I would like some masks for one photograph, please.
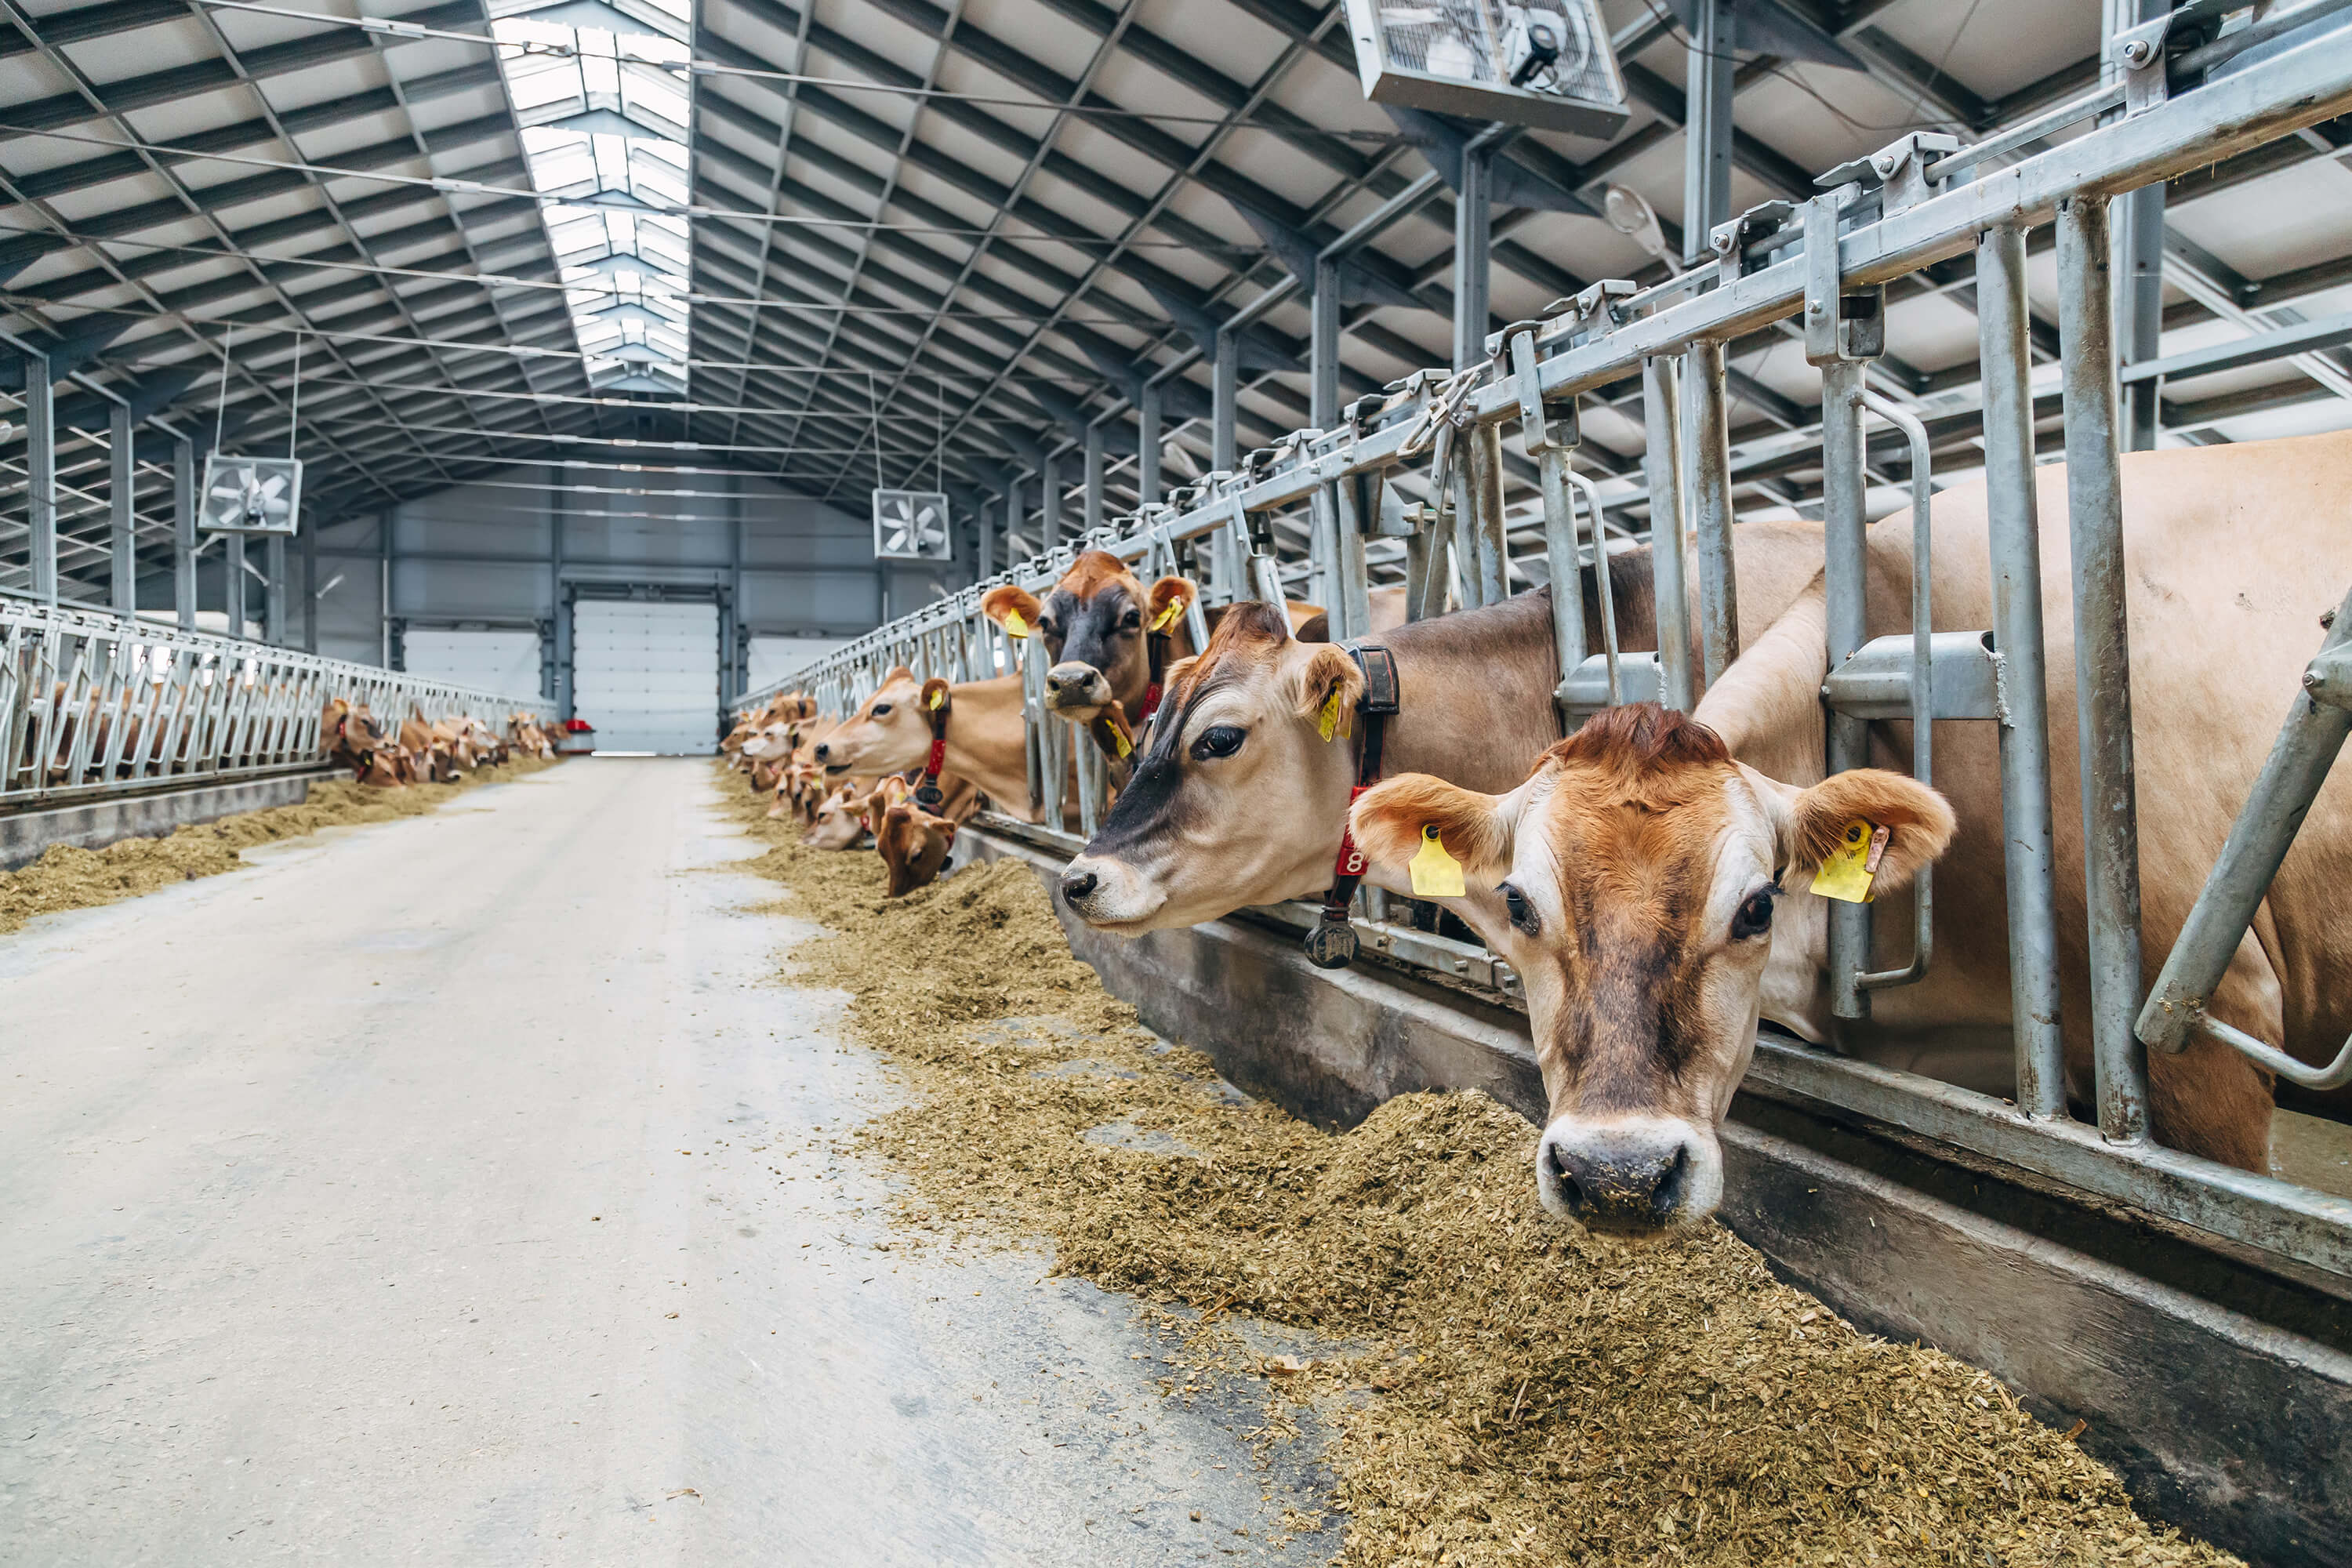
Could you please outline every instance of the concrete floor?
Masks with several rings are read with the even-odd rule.
[[[316,1563],[805,1564],[1323,1562],[1338,1529],[1272,1547],[1285,1505],[1314,1506],[1327,1482],[1307,1448],[1261,1472],[1238,1436],[1259,1419],[1254,1385],[1229,1386],[1188,1412],[1158,1395],[1159,1347],[1124,1300],[1051,1279],[1037,1253],[908,1247],[883,1226],[887,1174],[830,1152],[831,1135],[887,1101],[875,1060],[835,1034],[841,996],[772,982],[792,921],[748,912],[773,886],[719,870],[751,847],[718,819],[706,763],[594,760],[481,792],[430,816],[270,847],[244,872],[44,921],[0,946],[0,1563],[29,1564]]]

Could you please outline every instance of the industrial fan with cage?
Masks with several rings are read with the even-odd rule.
[[[875,489],[872,503],[875,555],[880,559],[945,562],[953,558],[949,497],[942,493],[891,489]]]
[[[211,454],[206,458],[198,519],[200,528],[212,532],[292,536],[297,531],[302,463],[295,458]]]
[[[1593,136],[1612,136],[1629,118],[1625,89],[1596,0],[1551,0],[1527,5],[1502,0],[1348,0],[1347,10],[1366,97],[1372,101]]]

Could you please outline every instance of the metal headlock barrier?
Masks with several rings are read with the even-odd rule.
[[[430,721],[468,713],[497,730],[517,710],[544,716],[552,710],[544,699],[511,697],[226,637],[179,630],[106,612],[0,597],[0,814],[110,796],[223,783],[316,768],[321,763],[320,728],[325,703],[341,696],[394,723],[414,711]]]
[[[2289,721],[2142,1014],[2139,900],[2108,229],[2110,199],[2225,159],[2352,110],[2352,49],[2339,34],[2250,58],[2198,27],[2227,8],[2202,0],[2109,42],[2117,80],[1972,146],[1922,132],[1826,174],[1811,201],[1769,203],[1713,230],[1714,261],[1656,287],[1596,283],[1548,320],[1514,324],[1487,340],[1490,360],[1459,375],[1425,371],[1349,408],[1337,429],[1299,432],[1137,514],[900,618],[743,700],[748,712],[779,690],[812,690],[824,712],[845,716],[898,665],[958,680],[1019,671],[1025,684],[1032,815],[1077,772],[1080,837],[1024,826],[1026,837],[1076,851],[1104,809],[1108,779],[1095,748],[1045,711],[1043,638],[1014,642],[980,613],[981,595],[1000,582],[1043,591],[1087,547],[1197,579],[1209,604],[1297,594],[1329,609],[1335,642],[1370,632],[1366,551],[1374,540],[1402,540],[1411,618],[1496,601],[1507,590],[1501,439],[1509,422],[1538,470],[1547,558],[1583,571],[1610,532],[1593,481],[1572,469],[1578,395],[1641,377],[1659,653],[1619,653],[1603,570],[1601,648],[1593,652],[1580,592],[1552,595],[1565,723],[1614,703],[1651,700],[1685,710],[1738,654],[1725,344],[1794,317],[1822,384],[1829,770],[1863,765],[1871,720],[1979,721],[1998,724],[2017,1085],[2014,1102],[1765,1035],[1742,1087],[1753,1093],[1878,1123],[2305,1267],[2352,1279],[2352,1202],[2182,1153],[2148,1141],[2144,1047],[2178,1052],[2197,1034],[2231,1045],[2284,1079],[2321,1088],[2352,1081],[2352,1042],[2331,1067],[2313,1068],[2204,1016],[2201,1009],[2352,724],[2352,597],[2338,613]],[[2068,1114],[2061,1050],[2053,823],[2025,270],[2027,229],[2055,225],[2085,825],[2095,1126]],[[1885,350],[1885,287],[1929,265],[1974,252],[1995,624],[1980,631],[1930,632],[1930,450],[1921,421],[1864,384],[1868,364]],[[1867,640],[1864,601],[1865,418],[1886,420],[1907,442],[1915,507],[1914,633]],[[1921,876],[1912,962],[1869,973],[1869,909],[1835,904],[1827,960],[1836,1015],[1866,1018],[1872,992],[1917,982],[1931,963],[1929,879]],[[1518,993],[1517,978],[1490,952],[1386,921],[1380,893],[1366,893],[1363,944],[1391,958]],[[1306,505],[1309,550],[1281,557],[1271,519]],[[1385,478],[1426,457],[1429,500],[1409,507]],[[1915,774],[1931,780],[1934,723],[1913,725]],[[1307,930],[1318,912],[1302,903],[1256,912]],[[2002,168],[1989,165],[2077,127],[2080,134]],[[1197,602],[1187,608],[1196,647],[1207,631]],[[1685,586],[1695,574],[1698,623],[1693,637]]]

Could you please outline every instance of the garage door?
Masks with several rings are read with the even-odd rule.
[[[581,600],[573,606],[573,710],[593,728],[598,751],[708,754],[716,751],[719,702],[719,619],[715,605]]]
[[[408,672],[504,696],[527,697],[539,693],[541,682],[541,646],[537,633],[526,631],[459,631],[411,627],[403,636],[404,662]]]

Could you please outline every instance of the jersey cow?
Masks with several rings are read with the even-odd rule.
[[[1362,674],[1342,647],[1290,638],[1283,618],[1259,605],[1241,605],[1218,626],[1203,656],[1172,669],[1160,719],[1134,774],[1084,852],[1067,866],[1060,888],[1069,907],[1090,924],[1120,935],[1191,925],[1250,906],[1318,894],[1330,884],[1360,759],[1346,715],[1360,699]],[[1517,595],[1494,605],[1398,626],[1377,639],[1393,655],[1401,690],[1401,710],[1384,722],[1385,771],[1423,772],[1489,793],[1514,788],[1561,731],[1551,697],[1559,677],[1548,588]],[[1739,530],[1742,623],[1759,634],[1820,569],[1822,540],[1818,524],[1750,524]],[[1622,649],[1640,652],[1656,647],[1649,553],[1643,549],[1610,557]],[[1410,891],[1404,863],[1371,863],[1366,879],[1391,891]],[[1583,582],[1587,627],[1601,625],[1596,580]],[[1339,721],[1326,727],[1325,713],[1336,694]],[[1492,901],[1475,889],[1465,902]]]
[[[856,773],[877,774],[925,768],[931,761],[936,723],[943,773],[962,776],[998,810],[1023,821],[1039,821],[1043,814],[1030,809],[1021,677],[1010,676],[951,684],[939,679],[920,682],[906,666],[897,667],[853,715],[814,747],[814,759],[834,781]]]
[[[1827,1006],[1825,906],[1804,875],[1831,833],[1864,821],[1890,830],[1879,889],[1897,887],[1938,853],[1934,961],[1923,983],[1874,994],[1873,1028],[2006,1027],[2011,1018],[1997,728],[1989,722],[1937,725],[1937,795],[1890,773],[1864,769],[1822,779],[1825,599],[1814,583],[1725,674],[1687,721],[1634,714],[1588,750],[1559,749],[1522,784],[1497,796],[1401,777],[1363,796],[1353,817],[1369,850],[1393,855],[1432,826],[1480,879],[1504,879],[1529,916],[1496,940],[1527,980],[1553,1109],[1538,1163],[1546,1201],[1635,1224],[1666,1224],[1707,1212],[1719,1187],[1714,1130],[1748,1061],[1759,1014],[1815,1041],[1837,1037]],[[2319,644],[2319,622],[2352,575],[2352,434],[2128,455],[2122,460],[2134,730],[2138,771],[2144,963],[2152,975],[2177,937]],[[2352,1025],[2352,933],[2341,921],[2341,891],[2352,871],[2352,786],[2337,776],[2322,790],[2224,977],[2206,1004],[2210,1014],[2306,1061],[2330,1057]],[[2064,471],[2038,472],[2056,853],[2056,931],[2069,1095],[2080,1108],[2091,1098],[2085,911]],[[2270,1076],[2228,1047],[2202,1040],[2148,1060],[2150,1125],[2159,1143],[2252,1171],[2269,1168]],[[1951,628],[1987,625],[1992,600],[1981,488],[1938,497],[1933,546],[1937,622]],[[1872,636],[1908,631],[1910,520],[1900,514],[1872,529],[1867,554]],[[1900,963],[1908,949],[1908,899],[1880,900],[1876,963]],[[1907,724],[1873,725],[1873,761],[1908,758]]]

